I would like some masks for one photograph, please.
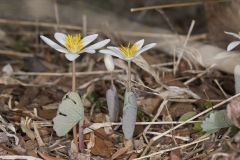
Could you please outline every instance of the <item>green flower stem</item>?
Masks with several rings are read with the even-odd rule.
[[[76,65],[75,61],[76,60],[72,61],[72,91],[75,92],[76,88]],[[74,126],[73,131],[74,144],[78,147],[78,143],[77,132],[77,126]]]
[[[115,85],[114,84],[113,77],[113,72],[111,72],[111,86]]]
[[[128,77],[128,91],[131,91],[131,61],[128,61],[128,73],[127,71]]]

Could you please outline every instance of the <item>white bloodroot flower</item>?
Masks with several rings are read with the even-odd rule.
[[[56,32],[54,35],[55,39],[63,46],[61,46],[48,38],[44,36],[40,36],[43,41],[50,46],[56,50],[62,53],[65,53],[65,57],[70,61],[73,61],[80,56],[81,53],[92,53],[90,54],[96,53],[96,50],[101,48],[103,47],[110,42],[110,39],[107,39],[94,44],[89,46],[88,45],[94,41],[98,36],[98,34],[95,34],[87,36],[83,38],[82,39],[80,34],[76,34],[75,36],[69,34],[67,35],[62,33]]]
[[[144,41],[144,39],[138,41],[132,45],[129,42],[127,46],[122,46],[122,45],[119,47],[108,46],[107,49],[103,49],[98,52],[108,55],[111,55],[127,61],[131,61],[136,57],[142,53],[152,48],[156,45],[156,43],[152,43],[147,45],[143,47]]]
[[[225,32],[225,33],[234,37],[238,39],[237,41],[234,41],[230,43],[227,47],[227,51],[230,51],[237,47],[240,43],[240,34],[238,34],[230,32]]]
[[[104,62],[106,67],[108,71],[113,72],[115,67],[114,62],[114,61],[111,55],[104,55]]]

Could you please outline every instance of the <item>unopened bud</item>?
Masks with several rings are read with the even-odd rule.
[[[114,63],[113,59],[111,55],[105,55],[104,60],[105,65],[108,71],[114,71],[115,66]]]

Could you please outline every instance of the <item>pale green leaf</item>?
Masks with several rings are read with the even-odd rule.
[[[227,128],[231,126],[232,126],[232,124],[230,120],[228,118],[226,112],[226,110],[221,110],[219,111],[215,111],[211,113],[210,113],[209,117],[208,117],[203,121],[201,126],[203,130],[204,131],[208,133],[214,133],[223,128]]]
[[[191,118],[196,115],[196,112],[191,111],[189,112],[188,112],[184,114],[180,117],[179,121],[185,121]]]
[[[61,103],[59,106],[58,111],[56,116],[53,120],[54,124],[53,127],[56,132],[58,136],[63,136],[67,134],[79,121],[83,121],[84,119],[84,110],[82,102],[80,97],[77,92],[68,92],[63,98]]]

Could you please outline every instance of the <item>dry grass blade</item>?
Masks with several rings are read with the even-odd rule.
[[[179,54],[176,64],[174,67],[174,75],[178,69],[178,67],[183,56],[183,54],[185,50],[189,39],[192,32],[193,28],[195,24],[195,20],[192,20],[188,33],[183,45],[183,48]]]
[[[204,71],[205,72],[200,73],[194,77],[190,79],[185,82],[184,81],[184,85],[188,85],[192,82],[199,78],[210,71],[210,70],[214,68],[215,65],[212,65],[208,68]]]
[[[68,73],[64,73],[48,72],[13,72],[12,74],[16,76],[23,76],[21,75],[26,76],[72,76],[72,73],[66,72]],[[125,71],[121,70],[114,70],[113,72],[105,71],[96,71],[80,72],[76,72],[76,76],[79,77],[83,76],[96,75],[108,74],[115,73],[122,73]]]

